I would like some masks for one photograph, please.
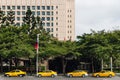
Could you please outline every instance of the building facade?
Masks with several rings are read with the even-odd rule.
[[[23,18],[26,14],[27,9],[30,8],[32,12],[35,16],[40,16],[40,17],[44,23],[44,29],[45,27],[46,31],[49,31],[51,35],[57,38],[59,39],[57,40],[70,40],[74,41],[75,39],[75,0],[0,0],[0,7],[4,12],[5,10],[5,14],[7,14],[12,8],[12,12],[13,10],[15,14],[15,24],[19,26],[22,25],[23,21]]]

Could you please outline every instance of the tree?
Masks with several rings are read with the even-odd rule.
[[[109,62],[110,57],[113,57],[113,60],[114,64],[116,63],[114,62],[115,60],[119,60],[119,45],[118,47],[119,43],[119,39],[120,37],[117,35],[119,35],[119,31],[111,31],[105,32],[104,30],[102,31],[97,31],[99,32],[91,31],[93,32],[89,34],[85,34],[81,36],[78,36],[78,44],[80,45],[79,48],[79,53],[80,51],[83,55],[83,57],[87,57],[91,59],[92,59],[93,71],[94,73],[94,66],[95,64],[98,65],[95,63],[94,62],[98,61],[97,63],[99,62],[100,64],[101,60],[104,60],[104,64],[110,65],[109,64],[110,60]]]
[[[1,7],[0,10],[0,27],[3,25],[5,16],[4,11],[1,10]]]
[[[11,10],[10,10],[7,15],[7,23],[6,21],[7,26],[12,25],[14,25],[15,17],[15,13]]]
[[[30,25],[32,21],[32,11],[29,9],[28,9],[25,16],[23,20],[24,24],[26,24],[30,26]]]
[[[18,27],[20,28],[11,26],[7,27],[1,27],[0,32],[0,39],[1,37],[0,44],[1,44],[0,47],[0,52],[3,57],[7,59],[9,59],[10,63],[11,66],[11,61],[13,58],[14,57],[15,66],[17,67],[18,63],[17,65],[18,62],[16,62],[17,59],[24,58],[34,57],[34,50],[33,45],[30,44],[31,38],[30,40],[29,35],[24,32],[21,31],[25,31],[21,29],[23,28],[24,29],[23,27]]]
[[[77,58],[77,56],[80,56],[80,52],[79,54],[75,49],[76,49],[76,43],[75,42],[67,41],[63,41],[53,40],[52,42],[48,43],[45,49],[40,51],[44,51],[45,52],[41,52],[41,56],[42,56],[48,59],[50,58],[61,57],[61,59],[63,67],[63,72],[65,75],[66,67],[68,60],[71,60]]]

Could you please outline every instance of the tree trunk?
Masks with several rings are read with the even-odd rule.
[[[15,56],[15,61],[14,59],[15,65],[16,70],[18,66],[18,60]]]
[[[3,72],[3,68],[2,59],[1,54],[0,56],[0,71]]]
[[[65,75],[67,62],[65,59],[65,57],[62,57],[62,61],[63,69],[63,74]]]
[[[10,72],[12,65],[12,59],[9,59],[9,65],[8,69]]]
[[[93,59],[92,57],[92,72],[94,72],[94,68]]]

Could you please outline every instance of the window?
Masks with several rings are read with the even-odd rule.
[[[45,26],[45,23],[41,24],[44,26]]]
[[[50,17],[47,17],[47,21],[50,21]]]
[[[47,26],[50,26],[50,23],[47,23]]]
[[[42,6],[42,10],[45,10],[45,6]]]
[[[18,7],[16,8],[20,10],[20,6],[16,6]]]
[[[20,26],[20,23],[16,23],[17,26]]]
[[[37,6],[37,10],[40,10],[40,6]]]
[[[7,9],[10,9],[10,6],[7,6]]]
[[[51,28],[51,32],[53,32],[53,28]]]
[[[51,14],[54,15],[54,12],[52,10]]]
[[[17,11],[17,15],[20,15],[20,11]]]
[[[56,6],[56,9],[58,9],[58,6]]]
[[[53,34],[50,35],[53,37]]]
[[[14,16],[15,15],[15,11],[13,11]]]
[[[68,22],[69,24],[69,19]]]
[[[22,17],[22,20],[24,20],[24,17]]]
[[[51,12],[47,11],[47,15],[50,15],[50,13]]]
[[[54,19],[52,16],[51,18],[52,22]]]
[[[40,11],[37,11],[37,15],[40,15]]]
[[[58,25],[58,23],[55,24]]]
[[[17,17],[17,21],[20,21],[20,17]]]
[[[25,11],[22,11],[22,15],[25,15],[26,14]]]
[[[54,6],[51,6],[52,11],[54,8]]]
[[[58,20],[58,17],[56,17],[56,20]]]
[[[56,14],[58,14],[58,11],[56,11]]]
[[[4,6],[2,6],[2,8],[4,11],[6,7]]]
[[[22,6],[22,10],[25,10],[25,6]]]
[[[58,37],[58,34],[56,34],[56,37]]]
[[[12,10],[15,10],[15,6],[12,6]]]
[[[47,28],[47,31],[50,32],[50,28]]]
[[[69,13],[69,9],[67,12]]]
[[[69,24],[68,27],[69,29]]]
[[[45,21],[45,17],[42,17],[42,21]]]
[[[45,11],[42,11],[42,15],[45,15]]]
[[[16,72],[21,72],[18,70],[16,70]]]
[[[47,28],[47,31],[50,32],[50,28]]]
[[[36,12],[32,11],[32,14],[35,15],[35,13]]]
[[[27,6],[27,9],[30,9],[30,6]]]
[[[58,28],[56,28],[56,31],[58,31]]]
[[[69,19],[69,14],[68,17]]]
[[[50,6],[47,6],[47,10],[50,10]]]
[[[53,22],[52,24],[51,22],[51,26],[54,26]]]
[[[3,11],[4,14],[7,14],[5,13],[7,12]]]
[[[32,10],[35,10],[35,6],[32,6]]]
[[[8,15],[10,11],[7,11],[7,13]]]

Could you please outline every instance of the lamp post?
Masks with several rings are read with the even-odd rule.
[[[37,34],[37,43],[36,56],[36,76],[38,72],[38,59],[39,47],[39,34]]]

